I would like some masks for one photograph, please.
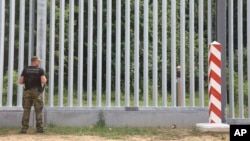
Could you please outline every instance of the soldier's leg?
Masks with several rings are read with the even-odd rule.
[[[32,96],[30,92],[31,91],[25,91],[23,97],[23,103],[22,103],[24,111],[23,110],[22,125],[22,130],[21,132],[25,133],[29,127],[29,122],[31,107],[33,103]]]
[[[34,100],[34,105],[36,116],[36,124],[37,132],[43,132],[43,119],[42,121],[43,116],[42,111],[44,106],[43,101],[42,93],[36,92],[36,94]]]

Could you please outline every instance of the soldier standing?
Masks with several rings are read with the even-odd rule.
[[[36,116],[36,128],[38,133],[42,133],[44,132],[43,127],[42,114],[43,106],[44,106],[42,93],[47,80],[45,76],[45,73],[43,69],[39,67],[41,61],[39,57],[34,55],[31,59],[32,65],[24,69],[21,75],[19,80],[19,84],[25,84],[25,86],[23,98],[23,108],[24,110],[22,120],[22,126],[21,133],[27,133],[27,131],[29,127],[29,120],[31,108],[34,103],[34,107]]]

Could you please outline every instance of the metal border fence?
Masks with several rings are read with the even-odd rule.
[[[229,99],[228,105],[229,111],[228,118],[245,118],[250,116],[250,110],[249,106],[250,100],[250,73],[250,1],[245,0],[216,0],[177,0],[146,0],[142,1],[138,0],[100,0],[96,1],[88,0],[70,1],[60,0],[20,0],[17,5],[17,0],[0,0],[0,107],[22,106],[22,86],[18,85],[17,90],[12,87],[15,83],[13,74],[16,70],[19,76],[24,66],[30,64],[29,58],[36,53],[44,60],[41,66],[45,69],[49,77],[48,89],[45,93],[48,107],[127,107],[131,106],[138,107],[207,107],[207,88],[206,84],[208,44],[217,39],[223,39],[222,43],[226,56],[225,68],[223,74],[226,80],[224,96]],[[217,16],[227,9],[227,18]],[[13,102],[14,94],[17,98],[16,106]],[[247,39],[242,38],[246,29]],[[13,64],[18,60],[18,67]],[[83,83],[88,83],[85,90]],[[82,76],[86,70],[87,77]],[[179,81],[176,76],[181,73]],[[237,16],[234,11],[237,5]],[[181,65],[180,72],[176,68]],[[149,66],[153,70],[149,74]],[[14,26],[19,25],[18,31]],[[235,68],[235,62],[239,65]],[[96,76],[96,82],[92,77]],[[68,70],[64,70],[66,65]],[[234,82],[236,77],[238,82]],[[176,100],[181,97],[180,101]]]

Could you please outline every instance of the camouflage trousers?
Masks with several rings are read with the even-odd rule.
[[[24,110],[22,120],[22,131],[27,131],[27,130],[29,127],[29,123],[30,113],[32,105],[34,105],[35,112],[36,116],[36,127],[38,131],[41,130],[43,130],[43,123],[42,116],[43,118],[42,112],[44,104],[43,105],[43,100],[42,93],[38,92],[37,89],[31,89],[24,91],[23,100],[23,108]]]

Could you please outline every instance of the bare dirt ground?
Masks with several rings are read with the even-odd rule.
[[[172,141],[229,141],[229,135],[227,134],[218,134],[220,133],[213,134],[209,133],[209,134],[202,133],[201,135],[197,135],[193,136],[192,135],[175,138],[169,137],[171,138],[159,136],[137,136],[139,135],[122,137],[121,139],[112,139],[104,137],[97,136],[83,135],[71,135],[43,134],[30,133],[24,134],[16,133],[12,133],[10,134],[4,135],[0,135],[0,141],[163,141],[167,140]]]

